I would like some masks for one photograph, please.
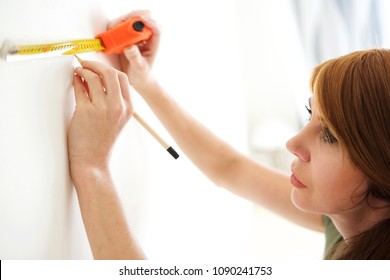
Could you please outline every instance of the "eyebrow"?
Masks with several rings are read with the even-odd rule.
[[[310,109],[312,107],[311,104],[311,97],[309,97],[308,102]]]

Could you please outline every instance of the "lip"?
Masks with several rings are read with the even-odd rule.
[[[294,172],[293,172],[290,177],[290,181],[293,186],[297,188],[307,188],[307,186],[303,184],[303,183],[299,181],[297,177],[295,176]]]

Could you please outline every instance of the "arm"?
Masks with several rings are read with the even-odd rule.
[[[126,75],[99,63],[86,61],[82,63],[83,68],[75,69],[74,86],[76,101],[76,109],[71,121],[68,133],[68,151],[71,176],[76,189],[82,216],[85,228],[93,255],[95,259],[141,259],[146,258],[129,230],[109,169],[109,162],[112,148],[119,134],[133,113],[128,86],[128,81]]]
[[[227,143],[215,135],[178,105],[155,80],[146,87],[138,88],[138,91],[143,97],[156,115],[170,133],[182,150],[203,173],[217,185],[225,188],[234,193],[266,208],[300,225],[323,232],[323,224],[321,215],[302,212],[293,205],[290,196],[292,187],[288,175],[260,164],[240,153]]]
[[[145,22],[153,31],[153,36],[147,44],[139,48],[135,46],[127,48],[120,58],[123,71],[127,73],[130,83],[144,99],[175,140],[182,150],[199,169],[217,185],[225,188],[236,194],[259,204],[296,223],[312,229],[323,231],[323,225],[321,216],[300,211],[293,205],[290,198],[291,186],[288,175],[266,167],[248,158],[237,151],[227,143],[220,139],[179,106],[159,84],[151,73],[150,69],[156,55],[160,38],[160,31],[155,21],[151,19],[148,13],[142,12],[133,12],[126,16],[143,16]]]
[[[77,167],[73,165],[72,169],[77,171],[72,172],[76,189],[84,225],[92,252],[94,259],[145,259],[145,256],[129,229],[118,197],[110,173],[102,169],[91,166]]]

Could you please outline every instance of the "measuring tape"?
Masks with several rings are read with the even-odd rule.
[[[46,44],[17,46],[8,53],[14,55],[29,55],[45,53],[49,52],[67,50],[61,54],[66,55],[75,54],[79,53],[97,51],[101,51],[106,54],[121,54],[126,47],[148,40],[151,37],[152,33],[151,29],[144,25],[141,18],[137,17],[125,21],[113,28],[96,36],[95,39],[73,40],[72,41]]]
[[[30,55],[56,51],[69,50],[62,53],[63,55],[95,51],[102,51],[106,49],[100,39],[87,39],[83,40],[75,40],[67,42],[55,43],[50,44],[32,45],[16,46],[15,50],[11,52],[11,54],[24,55]]]

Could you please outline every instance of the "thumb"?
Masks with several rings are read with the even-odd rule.
[[[139,69],[141,69],[145,67],[146,65],[146,63],[139,49],[136,45],[134,45],[125,49],[124,50],[124,54],[125,56],[128,60],[132,68],[133,67]]]

